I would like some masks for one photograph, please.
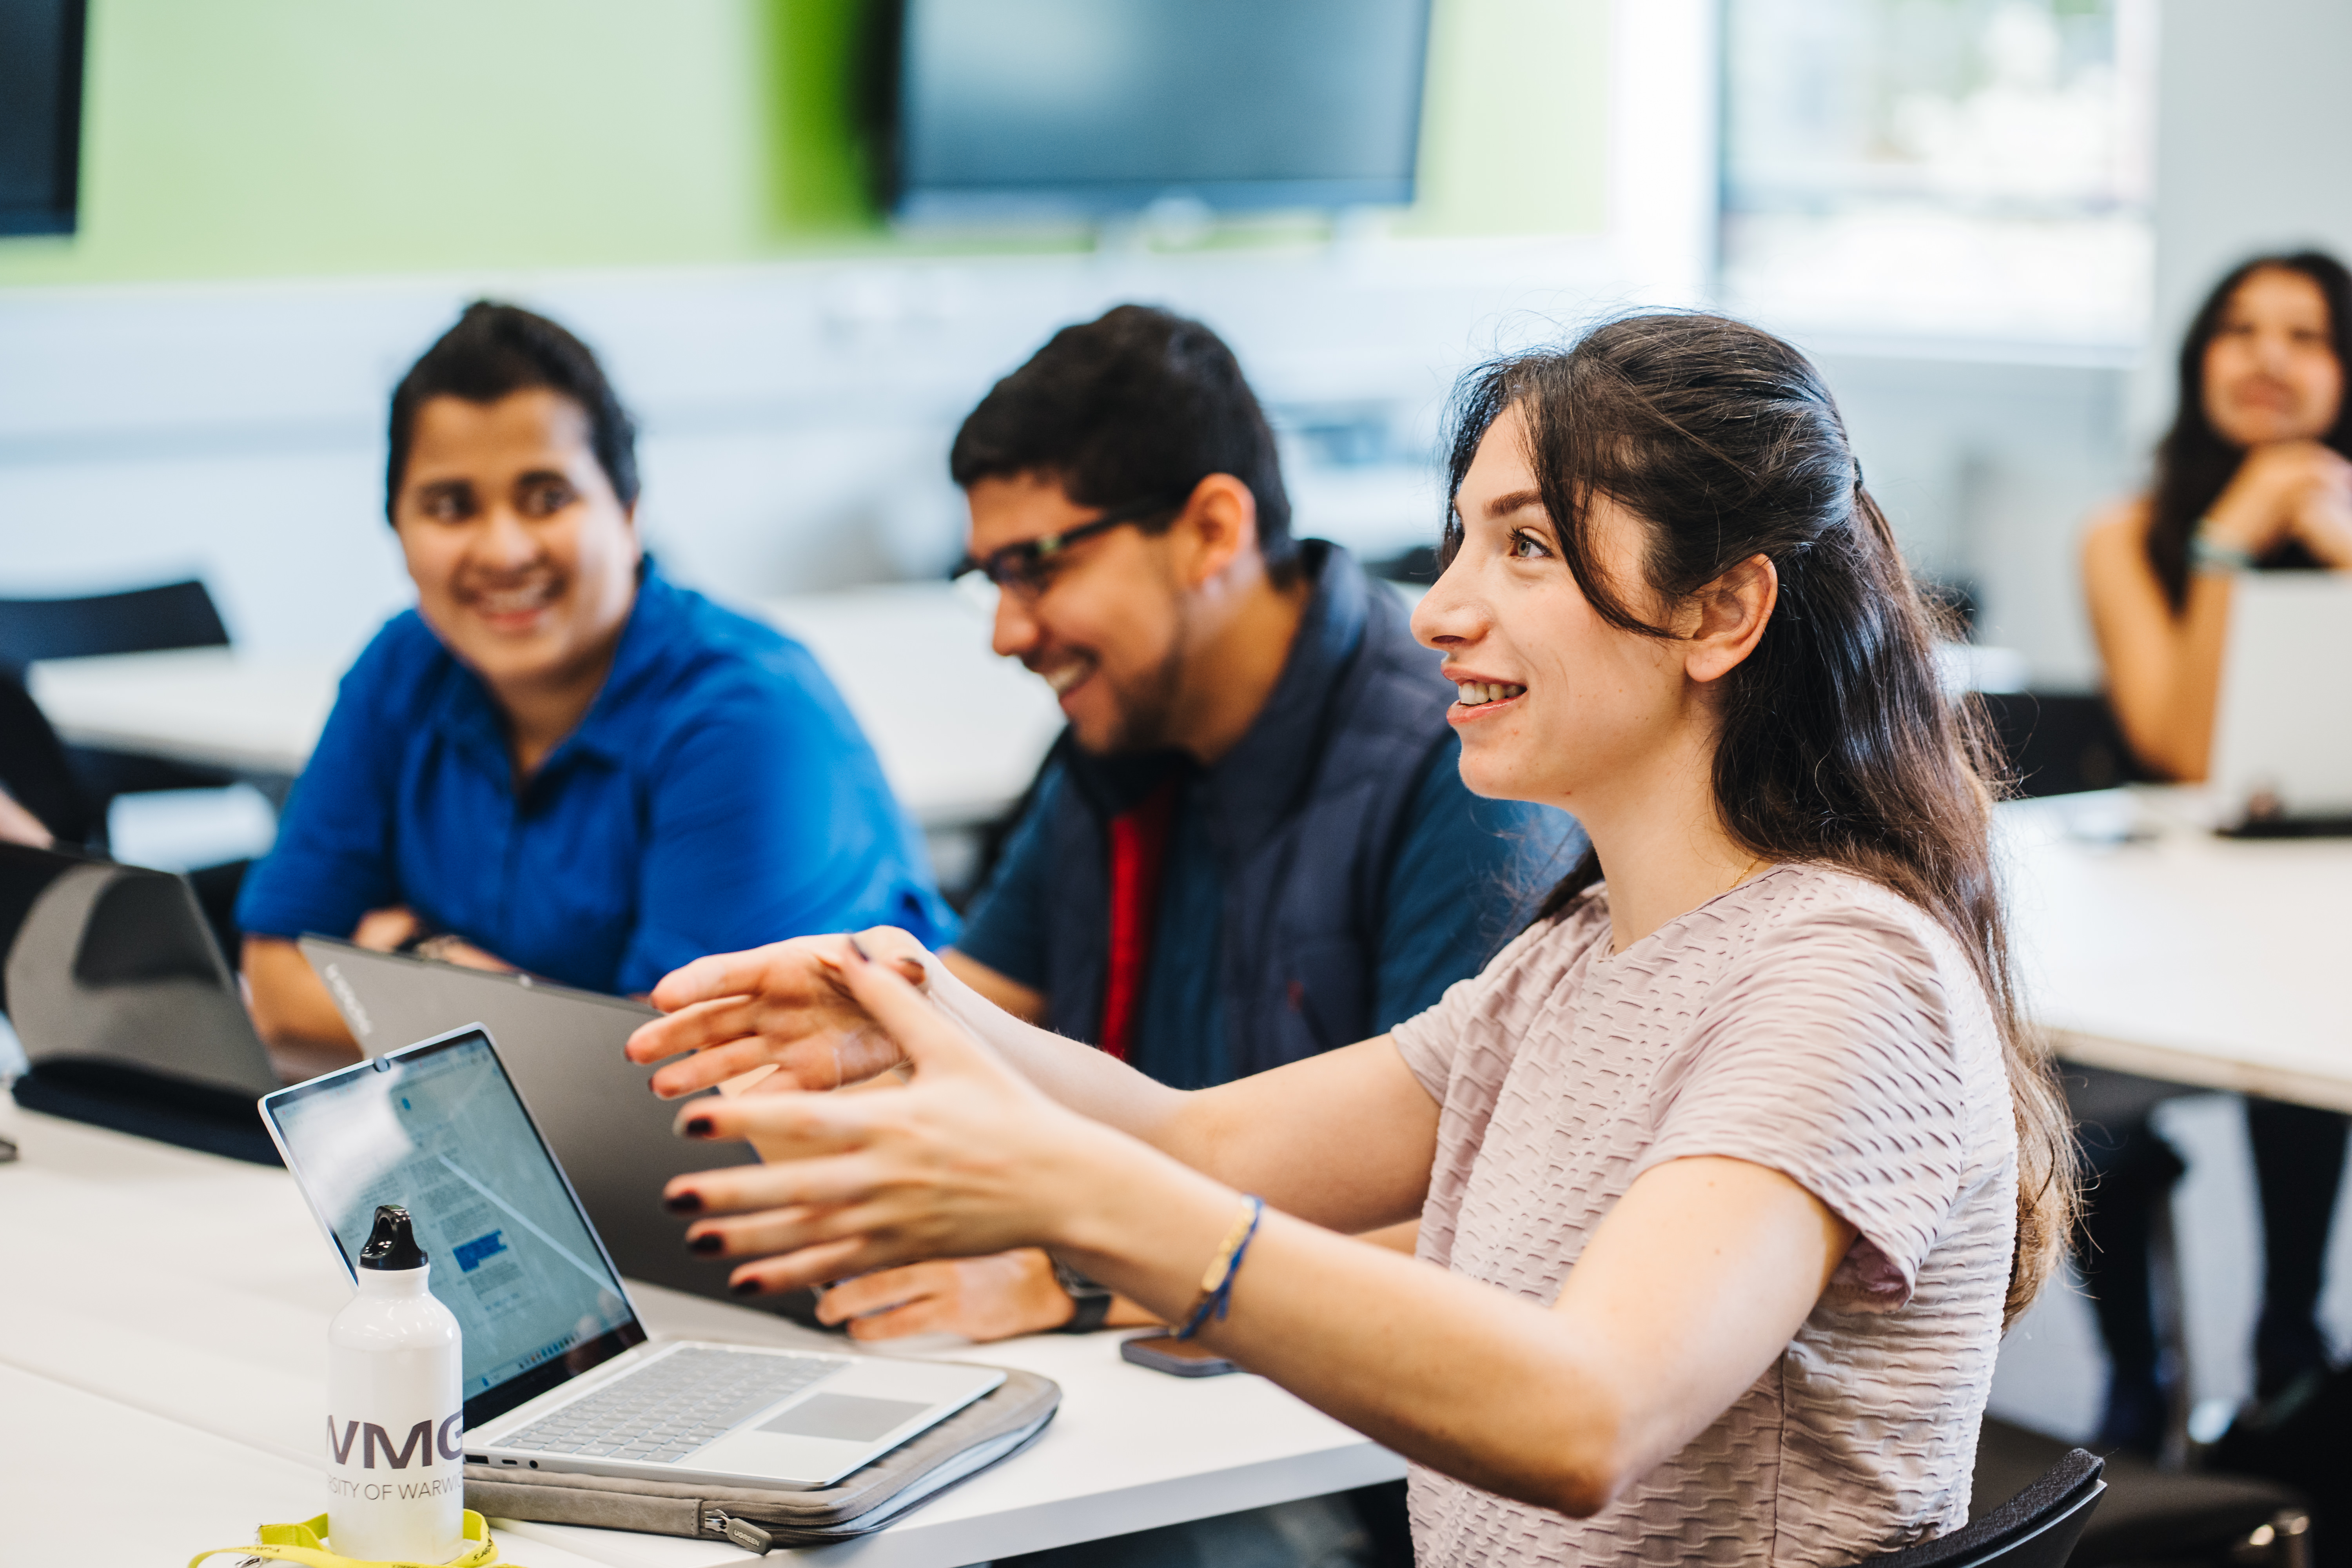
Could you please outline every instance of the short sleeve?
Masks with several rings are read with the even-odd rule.
[[[1547,940],[1557,932],[1560,921],[1538,921],[1512,940],[1479,973],[1449,984],[1433,1006],[1394,1024],[1388,1032],[1408,1068],[1433,1100],[1444,1105],[1459,1061],[1482,1037],[1496,1031],[1507,1003],[1525,988],[1542,954],[1558,945]]]
[[[1639,1170],[1678,1158],[1717,1154],[1780,1170],[1857,1228],[1858,1239],[1833,1276],[1824,1302],[1847,1310],[1888,1311],[1908,1301],[1920,1268],[1963,1191],[1969,1117],[1951,1004],[1924,932],[1894,913],[1851,906],[1811,911],[1774,928],[1712,988],[1666,1091],[1654,1138]]]
[[[404,715],[396,711],[398,692],[412,689],[422,670],[412,666],[438,651],[419,625],[407,636],[413,615],[400,617],[382,631],[340,683],[335,705],[283,811],[272,849],[247,874],[236,914],[240,929],[257,935],[292,939],[307,933],[347,937],[366,911],[402,901],[393,855],[394,814]]]
[[[957,951],[1019,984],[1042,993],[1047,983],[1045,907],[1049,823],[1060,809],[1067,778],[1056,763],[1039,782],[1029,805],[1009,836],[994,870],[972,903]]]
[[[1378,1033],[1436,1004],[1450,985],[1475,973],[1526,921],[1545,889],[1567,871],[1585,842],[1574,820],[1556,808],[1479,798],[1462,784],[1458,770],[1459,742],[1450,737],[1430,757],[1411,805],[1411,825],[1388,871],[1379,945],[1373,1027]]]

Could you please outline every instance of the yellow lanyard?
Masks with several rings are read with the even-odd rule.
[[[427,1564],[362,1560],[344,1556],[322,1546],[329,1522],[325,1513],[301,1523],[261,1525],[257,1532],[257,1544],[211,1549],[190,1559],[189,1568],[196,1568],[209,1557],[233,1553],[241,1554],[247,1562],[279,1561],[304,1564],[308,1568],[485,1568],[497,1562],[499,1554],[482,1515],[467,1509],[463,1515],[463,1539],[471,1544],[468,1550],[441,1564]]]

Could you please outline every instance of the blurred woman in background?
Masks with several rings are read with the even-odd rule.
[[[2138,761],[2158,775],[2191,783],[2207,775],[2235,576],[2245,570],[2352,569],[2352,416],[2345,396],[2346,366],[2352,363],[2352,276],[2334,257],[2308,251],[2252,258],[2223,278],[2194,317],[2179,357],[2177,417],[2158,447],[2153,490],[2121,501],[2094,520],[2084,546],[2084,579],[2115,716]],[[2168,1394],[2151,1317],[2147,1219],[2182,1166],[2146,1121],[2163,1088],[2105,1073],[2074,1077],[2074,1104],[2096,1179],[2089,1188],[2079,1260],[2096,1305],[2113,1368],[2103,1440],[2152,1450],[2160,1444]],[[2266,1291],[2254,1344],[2257,1399],[2273,1399],[2326,1368],[2329,1350],[2315,1320],[2328,1233],[2345,1159],[2347,1120],[2332,1112],[2250,1099],[2246,1109],[2263,1216]]]
[[[2352,568],[2352,420],[2346,417],[2345,369],[2352,340],[2352,277],[2333,257],[2307,252],[2252,259],[2226,277],[2196,315],[2181,354],[2177,418],[2158,447],[2154,490],[2120,502],[2094,521],[2085,542],[2083,570],[2116,716],[2139,761],[2160,775],[2189,783],[2207,773],[2233,575],[2247,569]]]

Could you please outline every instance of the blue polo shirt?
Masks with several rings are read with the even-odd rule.
[[[934,943],[953,940],[957,921],[937,893],[919,834],[895,801],[872,750],[828,679],[803,646],[646,571],[607,679],[588,712],[518,794],[501,713],[487,689],[411,610],[389,621],[343,679],[335,708],[282,818],[275,848],[247,877],[236,913],[244,930],[262,936],[348,935],[366,910],[398,904],[521,968],[586,990],[635,994],[691,959],[803,934],[893,922]]]

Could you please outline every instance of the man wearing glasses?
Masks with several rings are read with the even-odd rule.
[[[1506,942],[1582,847],[1572,820],[1549,808],[1479,800],[1463,786],[1445,711],[1455,693],[1410,633],[1404,604],[1330,543],[1293,540],[1273,434],[1230,349],[1201,323],[1129,304],[1061,332],[985,397],[958,433],[950,465],[971,506],[968,571],[984,572],[999,589],[992,645],[1048,681],[1068,720],[948,962],[969,984],[1013,1014],[1098,1046],[1171,1086],[1202,1088],[1376,1035],[1431,1005]],[[990,1258],[938,1261],[868,1275],[831,1288],[819,1312],[866,1340],[946,1330],[978,1339],[1153,1321],[1028,1250]],[[1496,918],[1498,888],[1525,895],[1519,919]]]

